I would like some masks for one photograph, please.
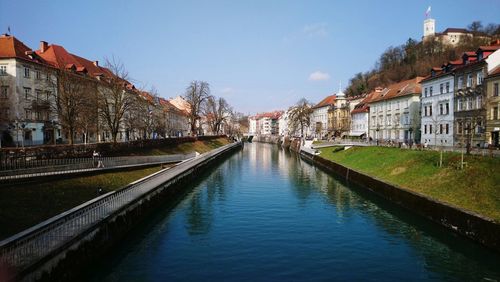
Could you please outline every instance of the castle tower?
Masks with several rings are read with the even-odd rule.
[[[431,18],[428,18],[424,20],[424,31],[423,35],[424,37],[431,36],[435,35],[435,20]]]

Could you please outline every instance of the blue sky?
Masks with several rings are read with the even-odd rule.
[[[4,33],[9,25],[13,34],[33,49],[37,49],[40,40],[62,45],[69,51],[92,60],[104,61],[105,57],[115,56],[123,62],[137,85],[155,86],[163,97],[174,97],[183,93],[191,80],[204,80],[210,82],[213,95],[225,97],[235,109],[244,113],[251,113],[287,108],[303,97],[315,102],[338,90],[340,81],[344,87],[353,74],[370,69],[383,51],[389,46],[402,44],[409,38],[421,39],[425,11],[430,4],[432,17],[436,19],[437,32],[449,27],[465,27],[475,20],[481,20],[484,24],[492,22],[499,23],[500,0],[451,1],[332,1],[277,1],[266,0],[260,1],[33,1],[14,1],[0,0],[0,32]]]

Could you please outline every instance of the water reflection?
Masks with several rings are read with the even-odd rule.
[[[281,150],[271,144],[249,144],[241,151],[236,153],[209,171],[199,175],[199,179],[192,184],[193,190],[174,210],[155,223],[141,231],[136,241],[130,241],[113,260],[117,263],[97,273],[93,280],[121,281],[150,280],[162,281],[167,280],[291,281],[330,280],[449,280],[464,281],[500,278],[499,256],[463,238],[432,224],[361,189],[341,181],[299,158],[296,154]]]

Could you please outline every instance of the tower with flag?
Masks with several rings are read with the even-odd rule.
[[[434,36],[435,34],[435,20],[431,18],[430,19],[431,6],[428,6],[428,7],[425,13],[424,28],[423,36],[425,38],[429,36]]]

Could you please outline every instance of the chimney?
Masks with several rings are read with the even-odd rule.
[[[48,47],[48,43],[45,41],[40,41],[40,52],[43,53],[47,50]]]
[[[376,93],[378,93],[382,92],[383,88],[381,87],[376,87],[375,90]]]
[[[97,67],[99,66],[99,62],[97,60],[92,63]]]

